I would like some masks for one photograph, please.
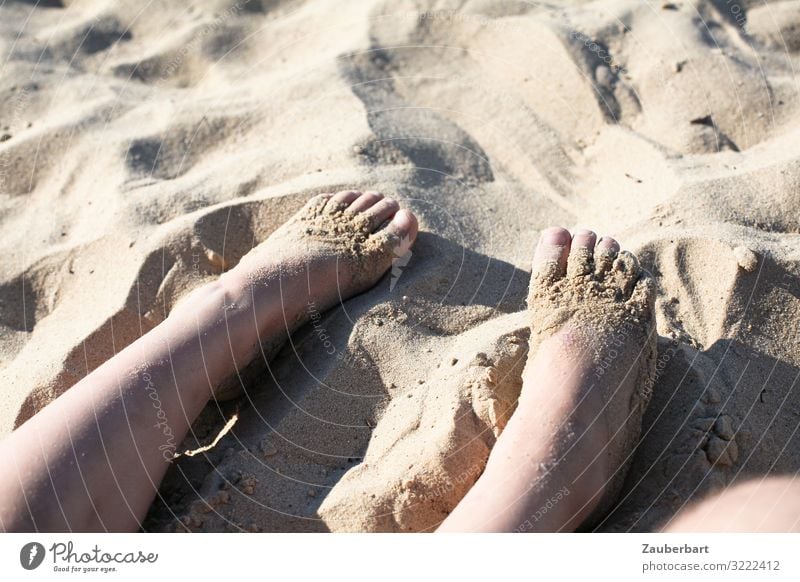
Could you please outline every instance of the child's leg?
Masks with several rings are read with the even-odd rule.
[[[375,193],[342,192],[315,197],[305,208],[219,280],[200,289],[175,308],[167,320],[91,373],[0,443],[0,456],[6,463],[0,475],[0,529],[7,531],[34,530],[45,531],[136,530],[145,514],[175,450],[217,386],[256,355],[260,343],[279,340],[306,318],[309,301],[320,311],[374,285],[391,264],[391,258],[405,254],[417,234],[417,219],[394,201]]]
[[[491,453],[483,474],[438,531],[573,531],[594,514],[608,510],[618,494],[628,465],[629,456],[638,439],[641,417],[648,400],[647,383],[654,369],[655,339],[651,284],[630,253],[621,252],[615,240],[606,237],[595,245],[595,234],[586,230],[571,237],[565,229],[550,229],[543,234],[535,255],[528,303],[532,322],[531,347],[518,406]]]
[[[752,532],[791,533],[800,532],[800,482],[796,475],[756,479],[731,487],[684,510],[666,526],[665,531],[676,532]]]

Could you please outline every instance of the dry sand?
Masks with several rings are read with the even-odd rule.
[[[248,1],[166,2],[16,1],[0,6],[0,250],[0,433],[7,433],[114,353],[160,322],[184,293],[230,267],[316,193],[347,188],[380,189],[403,200],[420,218],[422,231],[409,262],[396,268],[376,288],[332,312],[316,314],[238,400],[208,406],[186,448],[208,445],[235,413],[233,428],[205,453],[182,458],[166,479],[146,525],[148,530],[261,531],[419,531],[434,528],[474,482],[513,407],[527,350],[526,300],[530,254],[539,231],[549,225],[582,226],[615,236],[638,256],[655,281],[659,360],[641,442],[617,507],[599,526],[603,530],[651,530],[665,524],[683,505],[739,480],[800,470],[800,335],[800,103],[795,69],[800,66],[800,2],[599,0],[595,2]]]

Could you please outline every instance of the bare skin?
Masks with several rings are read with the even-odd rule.
[[[210,398],[218,397],[220,384],[245,365],[262,346],[277,343],[307,318],[308,304],[321,311],[374,285],[394,259],[407,251],[417,235],[417,219],[394,201],[375,193],[342,192],[313,198],[303,210],[219,280],[198,290],[175,308],[166,321],[93,372],[0,443],[0,457],[8,461],[0,477],[0,529],[7,531],[135,531],[150,506],[174,450],[192,423]],[[562,228],[546,230],[535,253],[529,306],[534,317],[531,349],[518,408],[494,447],[483,475],[438,531],[573,531],[606,511],[618,494],[648,395],[641,387],[646,379],[653,337],[650,287],[630,254],[619,253],[618,243],[585,230],[572,237]],[[740,485],[684,510],[664,531],[800,531],[800,486],[794,478],[771,478]],[[613,369],[598,375],[598,365],[613,346],[620,354]]]
[[[596,234],[586,230],[573,237],[565,229],[555,228],[544,231],[534,257],[529,307],[538,320],[533,323],[532,344],[518,407],[494,447],[480,479],[440,527],[438,531],[522,531],[541,532],[574,531],[598,510],[604,508],[619,490],[633,441],[638,437],[646,396],[638,392],[647,370],[654,345],[649,285],[630,254],[619,254],[619,245],[612,238],[603,238],[595,249]],[[598,363],[609,350],[604,325],[620,330],[627,321],[631,322],[625,334],[615,334],[614,346],[620,357],[607,372],[597,377]],[[601,284],[602,293],[562,301],[559,295],[585,293],[570,282],[577,279]],[[592,319],[601,312],[605,319],[592,324]],[[629,311],[636,311],[636,317],[628,318]]]
[[[744,483],[738,484],[688,507],[667,524],[663,531],[693,533],[706,532],[769,533],[800,533],[800,482],[796,476],[776,476],[762,479],[754,479]]]
[[[482,476],[437,531],[568,532],[591,525],[613,506],[626,472],[628,456],[639,434],[641,415],[648,401],[648,373],[655,337],[652,322],[652,288],[631,254],[620,253],[618,243],[609,237],[596,242],[595,233],[582,230],[573,237],[564,229],[554,228],[544,231],[534,257],[529,307],[536,318],[532,326],[532,343],[518,407],[492,451]],[[800,482],[793,476],[754,479],[690,505],[664,526],[663,532],[800,532]],[[570,281],[576,278],[602,280],[604,293],[592,296]],[[598,361],[610,347],[620,352],[606,373],[597,376]],[[610,330],[627,330],[612,342],[602,341]]]
[[[216,281],[195,291],[172,311],[167,320],[87,376],[0,443],[0,457],[6,461],[0,476],[0,531],[136,531],[149,508],[176,448],[195,419],[224,380],[246,365],[263,345],[277,343],[306,319],[310,301],[321,311],[373,286],[388,269],[393,258],[405,254],[416,237],[418,226],[414,215],[380,193],[347,191],[314,197],[303,210]]]

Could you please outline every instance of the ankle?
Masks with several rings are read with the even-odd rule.
[[[308,288],[307,278],[290,265],[275,265],[267,262],[259,265],[257,270],[238,267],[224,274],[219,280],[229,301],[228,312],[228,319],[235,318],[247,322],[242,324],[253,335],[249,340],[265,342],[292,332],[298,325],[308,318],[308,313],[313,307]],[[237,316],[241,311],[242,317]]]

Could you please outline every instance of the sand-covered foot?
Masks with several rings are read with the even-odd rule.
[[[236,267],[222,276],[221,282],[230,290],[230,303],[234,310],[245,313],[243,317],[228,317],[228,331],[232,338],[231,347],[239,369],[252,360],[257,369],[291,331],[310,317],[374,286],[396,260],[407,254],[417,235],[418,225],[416,218],[409,210],[401,209],[398,202],[377,192],[342,191],[335,194],[323,194],[316,196],[265,241],[246,254]],[[240,391],[242,383],[240,374],[214,392],[217,399],[228,398]]]
[[[653,284],[630,252],[620,252],[617,242],[607,237],[596,243],[596,234],[582,230],[573,237],[565,229],[555,228],[544,232],[535,253],[528,305],[531,321],[530,351],[518,407],[492,452],[483,475],[443,525],[442,530],[537,531],[571,531],[594,522],[610,508],[618,496],[641,429],[641,419],[650,397],[656,346],[652,305]]]
[[[322,194],[314,197],[285,224],[260,245],[247,254],[236,268],[236,276],[247,276],[253,285],[271,285],[277,275],[284,291],[286,305],[291,311],[293,299],[314,300],[323,309],[372,287],[390,267],[393,260],[406,254],[414,241],[418,228],[415,216],[409,210],[401,210],[398,202],[377,192],[343,191],[335,194]]]
[[[596,243],[596,235],[590,231],[580,231],[570,240],[568,231],[553,228],[544,233],[535,257],[528,304],[532,320],[531,357],[524,373],[524,381],[536,391],[530,393],[531,405],[571,407],[570,421],[554,428],[556,439],[554,446],[563,456],[570,454],[586,466],[580,472],[599,473],[603,482],[596,482],[581,495],[585,505],[579,509],[582,516],[594,510],[588,522],[606,512],[617,498],[627,472],[631,454],[639,439],[642,417],[651,396],[657,341],[653,309],[654,284],[649,276],[641,270],[635,256],[620,249],[614,238],[606,237]],[[564,377],[552,375],[554,370],[568,372],[570,380],[564,384],[571,389],[552,395],[545,394],[544,385]],[[521,404],[529,399],[524,388]]]

